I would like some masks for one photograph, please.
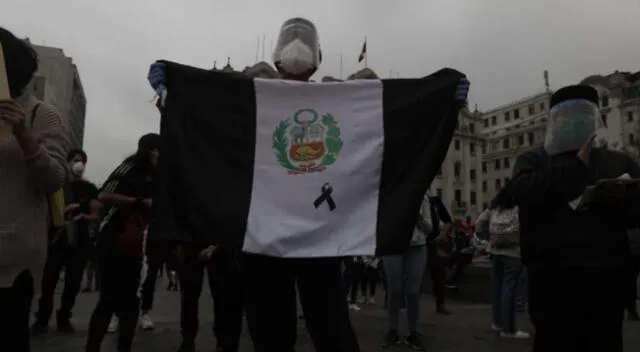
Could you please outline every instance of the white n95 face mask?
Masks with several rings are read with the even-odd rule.
[[[74,162],[71,167],[71,171],[77,176],[82,176],[85,170],[85,164],[81,162]]]
[[[312,69],[314,64],[314,55],[311,49],[299,39],[295,39],[283,48],[280,53],[280,64],[283,70],[294,75],[302,74]]]

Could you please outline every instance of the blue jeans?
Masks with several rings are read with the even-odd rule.
[[[501,331],[505,333],[514,333],[516,329],[515,324],[516,313],[515,308],[518,284],[523,271],[524,266],[519,258],[500,255],[492,255],[491,260],[492,294],[492,309],[493,323],[501,328]]]
[[[384,256],[383,260],[386,277],[388,297],[387,308],[390,330],[398,330],[399,322],[399,313],[405,298],[408,318],[408,327],[410,332],[416,332],[420,306],[420,291],[424,272],[426,264],[426,246],[419,246],[409,247],[402,255]]]

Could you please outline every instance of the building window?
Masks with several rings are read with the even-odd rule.
[[[488,190],[487,181],[483,181],[482,184],[482,190],[483,192],[487,192]]]
[[[543,102],[541,103],[540,104],[540,112],[544,112],[546,108],[546,106],[544,102]]]
[[[602,120],[604,127],[607,127],[607,114],[605,113],[601,115]]]
[[[470,123],[469,126],[469,131],[471,134],[475,134],[475,125],[474,123]]]
[[[456,203],[460,204],[462,201],[462,191],[460,189],[456,189],[454,193],[454,198],[456,202]]]
[[[470,204],[472,205],[476,205],[476,192],[472,191],[470,193]]]
[[[504,119],[506,122],[510,121],[510,111],[509,113],[508,111],[504,113]]]
[[[436,191],[437,196],[441,199],[442,199],[443,195],[443,189],[441,188],[437,188]]]
[[[535,108],[534,104],[529,104],[528,107],[528,114],[531,115],[535,114]]]
[[[524,135],[518,135],[517,140],[519,146],[525,145],[524,144]]]
[[[487,162],[482,162],[482,173],[485,174],[487,173]]]
[[[469,150],[472,155],[476,154],[475,153],[475,143],[471,142],[469,145]]]
[[[461,163],[458,161],[456,161],[454,165],[454,177],[460,177],[461,171]]]
[[[629,134],[629,144],[634,145],[635,145],[635,135],[633,134]]]
[[[513,113],[514,119],[518,119],[520,118],[519,109],[517,109],[513,111]]]
[[[609,97],[605,95],[603,95],[601,99],[601,106],[604,107],[608,107],[609,105]]]
[[[503,140],[503,149],[509,149],[510,147],[510,140],[507,138]]]
[[[482,154],[486,154],[487,150],[486,152],[486,145],[484,142],[481,146],[481,150]]]
[[[472,181],[475,181],[476,179],[476,171],[475,169],[471,169],[470,172],[470,177]]]
[[[527,135],[528,142],[530,145],[534,144],[534,133],[532,132],[528,132]]]
[[[506,156],[503,160],[503,167],[506,169],[510,168],[510,159],[507,157]]]
[[[492,116],[491,118],[491,122],[492,126],[497,124],[497,118],[496,116]]]
[[[495,182],[495,187],[496,191],[499,191],[500,190],[502,186],[501,183],[501,179],[496,179]]]
[[[494,152],[499,151],[499,142],[495,141],[497,142],[493,142],[492,147],[492,151]]]
[[[627,114],[627,121],[629,122],[633,122],[634,120],[634,116],[632,111],[628,111]]]
[[[495,159],[494,169],[496,170],[500,170],[500,159]]]
[[[485,119],[484,122],[484,127],[487,128],[489,127],[489,119]]]
[[[460,150],[460,141],[456,139],[455,141],[454,139],[454,149],[456,150]]]

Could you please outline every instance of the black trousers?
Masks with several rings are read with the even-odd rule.
[[[14,279],[12,287],[4,287],[0,288],[0,342],[4,348],[13,352],[30,352],[30,329],[29,322],[31,306],[34,293],[34,283],[32,275],[29,271],[24,271]]]
[[[139,301],[138,294],[140,283],[141,259],[115,254],[109,254],[102,262],[102,279],[99,299],[91,317],[89,328],[89,334],[86,348],[86,352],[95,352],[100,351],[100,347],[111,318],[114,313],[119,317],[119,329],[118,352],[129,352],[132,345],[139,313]]]
[[[254,352],[294,352],[297,335],[297,314],[296,283],[306,325],[316,352],[360,352],[359,346],[352,326],[341,280],[342,258],[317,258],[301,259],[279,258],[260,255],[247,254],[244,261],[247,287],[247,317],[249,330],[254,346]]]
[[[361,292],[363,296],[370,295],[368,296],[375,297],[377,285],[380,279],[379,269],[366,265],[364,269],[363,279],[361,283]]]
[[[356,262],[352,264],[352,269],[350,291],[350,301],[353,305],[357,302],[358,294],[361,287],[364,287],[365,283],[365,265],[360,262]]]
[[[616,269],[582,268],[555,268],[531,270],[527,271],[529,275],[529,314],[535,329],[533,352],[622,352],[623,348],[622,326],[626,292],[626,275],[624,268]]]
[[[65,273],[64,280],[64,287],[60,301],[60,307],[58,311],[57,318],[58,322],[63,322],[68,320],[72,316],[71,312],[82,283],[83,275],[87,263],[88,255],[88,250],[84,248],[73,247],[69,246],[51,246],[48,251],[42,279],[42,289],[38,305],[38,310],[36,314],[36,319],[39,324],[47,325],[53,311],[55,290],[60,278],[63,268]]]
[[[637,310],[638,290],[638,277],[640,273],[640,255],[636,255],[631,257],[627,265],[627,272],[628,276],[627,278],[628,288],[627,290],[628,294],[626,302],[626,309],[629,314],[638,314]]]
[[[436,244],[431,244],[426,247],[428,252],[427,266],[432,284],[432,292],[435,298],[436,308],[443,308],[445,304],[445,289],[447,270],[449,259],[438,257],[437,252]]]
[[[199,248],[185,248],[185,261],[177,267],[181,288],[181,329],[183,345],[193,346],[199,329],[198,308],[202,288],[204,272],[206,269],[210,290],[214,303],[214,324],[213,331],[218,345],[224,351],[234,352],[238,351],[242,328],[244,304],[244,290],[239,253],[219,248],[214,253],[211,259],[207,264],[198,258]]]
[[[141,311],[145,312],[149,312],[153,307],[156,284],[160,269],[163,264],[163,258],[155,253],[150,253],[147,258],[147,274],[145,280],[142,284],[141,297]]]

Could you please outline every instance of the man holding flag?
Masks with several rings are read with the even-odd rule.
[[[346,299],[341,288],[341,257],[401,252],[408,244],[422,197],[445,155],[456,125],[458,111],[466,100],[469,84],[462,74],[453,70],[444,70],[423,79],[388,82],[373,80],[331,84],[307,83],[322,61],[315,24],[303,18],[292,18],[282,25],[273,60],[283,80],[254,80],[231,74],[211,72],[163,61],[153,64],[149,73],[150,85],[166,100],[161,131],[166,143],[175,143],[175,149],[161,161],[161,184],[157,210],[170,240],[180,242],[176,235],[198,238],[214,231],[219,236],[213,240],[239,246],[246,252],[244,266],[247,282],[247,321],[256,352],[293,351],[296,339],[296,285],[316,352],[355,352],[360,350],[350,322]],[[406,159],[408,150],[425,157]],[[211,184],[225,185],[214,190],[207,187]],[[195,192],[191,189],[194,184],[204,187]],[[211,102],[211,95],[220,98]],[[205,165],[215,165],[215,171]]]

